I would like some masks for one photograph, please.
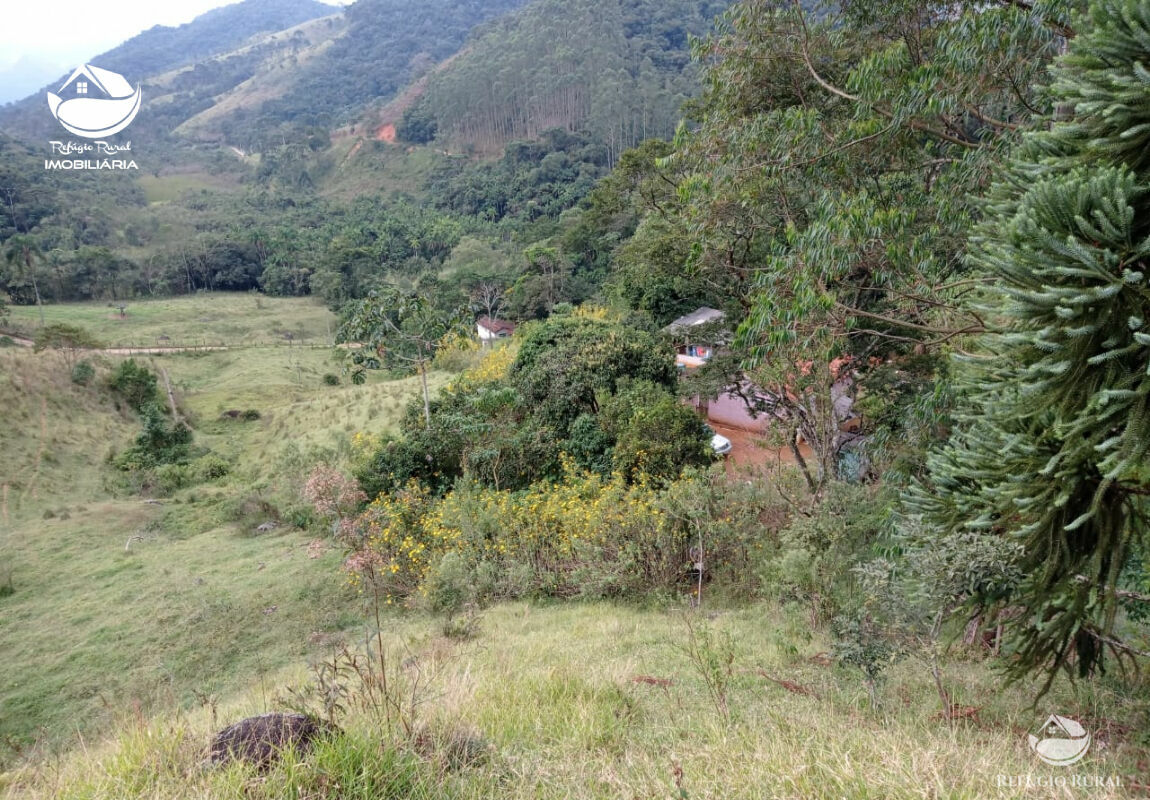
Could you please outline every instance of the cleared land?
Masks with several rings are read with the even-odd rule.
[[[143,347],[197,345],[249,345],[330,344],[337,326],[336,316],[323,305],[310,299],[269,297],[251,293],[206,293],[161,300],[126,301],[126,312],[122,319],[118,309],[106,303],[44,305],[44,316],[47,324],[65,323],[85,328],[107,346],[121,347],[136,346]],[[31,336],[39,325],[40,311],[34,306],[11,307],[9,327],[18,333]]]

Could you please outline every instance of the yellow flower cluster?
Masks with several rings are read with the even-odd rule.
[[[483,358],[479,364],[463,373],[448,386],[451,391],[477,385],[497,382],[505,380],[508,376],[518,353],[518,344],[512,341],[496,344]]]
[[[378,450],[382,442],[382,437],[377,434],[373,434],[362,432],[357,432],[352,436],[351,445],[353,462],[359,464],[366,463]]]
[[[657,505],[657,491],[648,485],[628,485],[619,474],[607,477],[579,471],[567,462],[564,477],[555,483],[542,482],[520,493],[479,488],[454,492],[439,501],[430,498],[426,490],[414,483],[394,495],[377,497],[359,520],[365,543],[377,578],[386,584],[388,593],[409,594],[419,588],[429,572],[449,550],[461,553],[470,563],[527,564],[536,574],[549,573],[560,580],[584,567],[617,560],[625,550],[633,562],[644,563],[646,553],[661,550],[674,526]]]

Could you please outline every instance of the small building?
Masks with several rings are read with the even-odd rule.
[[[722,334],[718,329],[725,315],[722,311],[704,306],[671,322],[663,330],[676,340],[676,365],[683,370],[693,369],[701,366],[714,355],[717,344],[721,344]]]
[[[516,328],[515,324],[504,320],[494,319],[488,316],[482,316],[477,321],[477,334],[480,340],[484,344],[501,339],[509,338],[513,335]]]

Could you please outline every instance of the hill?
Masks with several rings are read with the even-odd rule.
[[[190,117],[209,98],[250,77],[266,53],[267,47],[229,55],[243,48],[253,37],[290,28],[312,19],[333,15],[339,9],[314,0],[243,0],[209,11],[178,27],[156,26],[91,59],[92,63],[127,76],[133,84],[143,85],[144,106],[133,132],[146,131],[153,134],[170,130],[171,113],[161,113],[149,123],[153,111],[168,104],[154,79],[183,67],[190,67],[176,85],[176,89],[183,94],[178,100],[179,113]],[[56,88],[54,83],[0,111],[0,128],[24,137],[39,139],[56,130],[50,117],[42,112],[44,92]]]
[[[211,10],[178,27],[156,26],[92,59],[102,67],[125,74],[153,76],[236,49],[256,34],[285,30],[312,19],[332,15],[338,11],[337,7],[314,0],[242,0],[236,3]]]
[[[190,705],[196,696],[228,693],[307,654],[320,655],[327,639],[355,623],[357,602],[336,574],[340,552],[328,542],[309,548],[315,538],[292,524],[300,484],[317,457],[342,465],[349,457],[353,432],[377,434],[392,430],[408,399],[419,391],[417,379],[387,381],[376,375],[365,386],[327,385],[321,376],[341,370],[329,347],[249,346],[251,339],[282,323],[305,337],[324,337],[334,315],[308,300],[254,300],[250,295],[215,295],[210,298],[139,304],[129,310],[130,339],[154,331],[159,319],[174,342],[221,334],[236,350],[138,357],[140,362],[168,374],[183,412],[194,421],[196,444],[227,464],[226,474],[193,486],[151,489],[151,503],[134,494],[108,456],[132,443],[140,424],[107,389],[104,382],[124,356],[92,353],[97,378],[85,386],[71,381],[66,356],[19,347],[0,347],[0,448],[7,456],[0,468],[0,576],[2,615],[0,642],[9,669],[0,681],[0,765],[32,741],[47,747],[79,731],[90,735],[131,705],[146,713]],[[61,317],[117,325],[104,308],[58,307]],[[238,421],[224,413],[232,409],[259,411],[259,420]],[[272,532],[256,532],[257,525],[275,522]]]
[[[698,91],[698,81],[690,56],[690,37],[703,35],[728,4],[719,0],[572,0],[540,0],[485,27],[452,66],[433,75],[418,113],[431,117],[442,142],[453,149],[474,148],[492,153],[514,139],[532,139],[546,129],[585,130],[607,146],[612,164],[622,151],[649,137],[667,138],[674,132],[683,102]]]

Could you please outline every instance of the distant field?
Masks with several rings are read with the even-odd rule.
[[[337,327],[336,316],[319,302],[308,298],[279,298],[250,293],[205,293],[166,299],[127,301],[126,316],[121,320],[118,310],[105,303],[84,303],[45,305],[44,314],[47,323],[67,323],[85,328],[108,346],[122,347],[133,346],[282,344],[297,343],[330,344]],[[10,327],[31,336],[39,325],[39,310],[33,306],[11,307]]]
[[[148,203],[172,202],[188,191],[204,189],[209,190],[227,190],[236,188],[234,182],[221,177],[202,173],[163,175],[159,177],[147,174],[141,175],[135,180],[144,192]]]

